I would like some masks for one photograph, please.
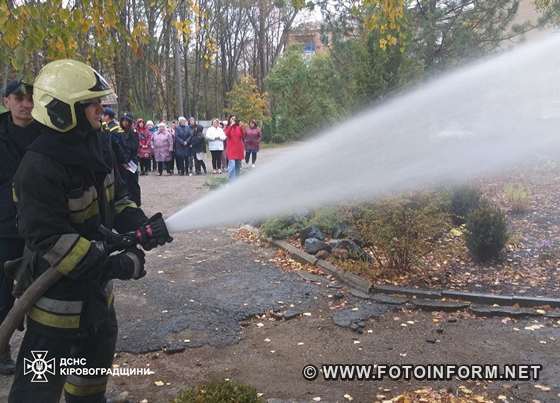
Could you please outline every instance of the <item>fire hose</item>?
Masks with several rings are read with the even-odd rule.
[[[0,351],[6,351],[9,346],[10,339],[15,331],[23,321],[26,315],[40,298],[45,294],[48,289],[64,277],[55,266],[51,266],[31,283],[22,295],[18,298],[0,326]],[[152,217],[138,230],[122,234],[115,233],[101,225],[99,231],[103,237],[107,247],[108,254],[119,251],[122,251],[142,243],[147,238],[157,238],[155,242],[158,246],[173,240],[167,231],[165,224],[154,231],[155,224],[164,222],[160,212]]]

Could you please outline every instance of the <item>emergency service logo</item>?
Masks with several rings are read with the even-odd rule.
[[[33,361],[24,357],[24,375],[33,374],[31,382],[48,382],[46,374],[55,375],[55,358],[47,359],[48,351],[30,351],[33,357]]]

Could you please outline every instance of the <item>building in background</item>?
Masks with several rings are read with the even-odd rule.
[[[332,34],[324,34],[321,29],[321,21],[313,21],[300,24],[289,33],[287,41],[287,47],[294,45],[303,45],[303,51],[305,56],[311,56],[328,50],[329,43],[332,37]]]

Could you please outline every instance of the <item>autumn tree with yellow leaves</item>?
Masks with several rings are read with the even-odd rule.
[[[270,117],[268,107],[268,96],[265,92],[261,92],[257,86],[255,79],[251,76],[245,75],[236,83],[231,91],[227,93],[228,106],[225,112],[235,115],[243,124],[248,124],[250,120],[254,119],[261,124],[269,121]]]
[[[49,61],[62,58],[74,58],[91,64],[111,81],[119,99],[119,111],[129,111],[148,119],[173,119],[180,115],[192,114],[202,119],[223,114],[227,94],[242,75],[249,74],[255,76],[259,84],[280,55],[296,15],[306,5],[302,0],[248,2],[244,0],[1,0],[0,4],[0,86],[9,79],[23,76],[30,81],[42,66]]]
[[[80,0],[69,1],[55,0],[40,2],[22,0],[16,2],[10,1],[0,2],[0,50],[4,64],[4,82],[7,78],[10,70],[18,76],[22,76],[30,81],[42,66],[50,61],[63,58],[72,58],[84,61],[98,68],[114,81],[121,81],[117,71],[112,68],[119,57],[117,43],[126,44],[135,54],[147,40],[146,26],[142,21],[129,26],[122,25],[121,16],[124,0]]]
[[[356,99],[374,99],[395,86],[408,81],[409,74],[402,74],[403,69],[428,72],[442,69],[493,50],[509,35],[508,28],[519,0],[339,0],[255,0],[75,0],[2,0],[0,6],[0,85],[10,78],[25,76],[29,81],[47,61],[62,58],[75,58],[90,63],[111,81],[119,98],[119,108],[150,119],[173,118],[179,115],[192,114],[202,119],[223,114],[228,94],[242,76],[253,76],[261,92],[271,71],[285,52],[289,35],[301,11],[309,7],[325,8],[323,29],[335,38],[351,39],[341,54],[330,44],[331,52],[339,55],[334,64],[344,78],[349,73],[343,69],[352,59],[352,69],[367,81],[347,84],[346,92],[360,92]],[[560,8],[558,0],[536,0],[540,10],[551,19]],[[340,31],[338,25],[345,19],[347,27]]]

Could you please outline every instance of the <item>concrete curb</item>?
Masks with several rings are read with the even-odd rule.
[[[332,275],[345,284],[361,292],[367,294],[371,290],[372,283],[352,273],[345,272],[329,262],[321,259],[317,259],[316,257],[297,248],[285,241],[281,240],[267,239],[268,242],[286,251],[293,257],[299,261],[320,267]]]
[[[366,294],[370,292],[372,285],[372,283],[365,279],[352,273],[346,272],[340,269],[334,265],[329,262],[324,260],[318,259],[317,265],[336,277],[342,282],[359,291]]]
[[[514,295],[504,295],[485,293],[479,293],[468,291],[446,290],[435,290],[385,285],[374,285],[369,281],[357,275],[344,271],[327,261],[320,259],[297,248],[285,241],[281,240],[276,240],[268,238],[267,241],[276,246],[286,251],[294,258],[305,263],[320,267],[351,288],[358,291],[357,295],[369,295],[370,298],[376,294],[402,295],[415,298],[426,299],[436,299],[447,298],[480,304],[491,305],[496,304],[506,306],[517,305],[521,307],[531,307],[547,305],[554,308],[560,308],[560,299],[556,298],[524,296]],[[259,232],[255,228],[254,231]]]
[[[560,299],[555,298],[505,295],[482,293],[478,293],[466,291],[446,290],[430,290],[391,286],[373,286],[370,292],[389,294],[398,294],[421,298],[429,298],[433,299],[444,298],[449,298],[457,300],[463,300],[480,304],[491,305],[495,304],[508,306],[517,305],[524,307],[531,307],[547,305],[560,309]]]
[[[271,243],[276,246],[286,251],[295,258],[300,261],[304,263],[308,263],[312,265],[316,265],[318,261],[316,257],[312,255],[300,250],[287,242],[282,240],[266,239]]]

